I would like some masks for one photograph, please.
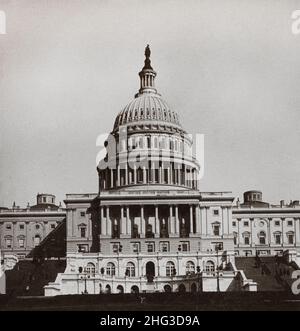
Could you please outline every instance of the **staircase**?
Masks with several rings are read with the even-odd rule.
[[[255,257],[235,257],[235,263],[238,270],[243,270],[247,278],[249,278],[256,282],[257,282],[257,291],[283,291],[286,289],[284,285],[278,278],[276,272],[276,262],[275,257],[266,257],[260,258],[260,263],[257,262]]]
[[[38,261],[31,259],[26,259],[18,262],[12,270],[6,271],[6,293],[11,296],[40,296],[44,295],[44,286],[51,282],[55,281],[58,272],[59,273],[64,272],[66,265],[66,260],[48,260]]]

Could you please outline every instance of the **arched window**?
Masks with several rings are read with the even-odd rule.
[[[96,269],[94,264],[90,262],[89,262],[86,267],[85,270],[86,273],[91,276],[95,276]]]
[[[209,274],[214,273],[215,269],[215,265],[213,261],[207,261],[205,267],[206,274],[207,273]]]
[[[189,273],[194,273],[195,271],[195,266],[194,262],[190,261],[189,260],[186,264],[186,271],[187,275]]]
[[[166,276],[174,276],[175,274],[175,265],[172,261],[168,261],[166,265]]]
[[[109,276],[115,276],[115,264],[111,262],[109,262],[106,267],[106,274]]]
[[[134,263],[130,262],[128,262],[126,268],[126,276],[131,277],[135,277],[135,267]]]
[[[264,245],[266,244],[266,235],[264,231],[261,231],[259,234],[259,244]]]

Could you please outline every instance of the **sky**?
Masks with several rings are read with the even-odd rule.
[[[252,0],[198,1],[186,0],[89,1],[63,0],[0,0],[0,9],[6,13],[6,34],[0,34],[0,206],[10,207],[15,200],[17,205],[35,204],[35,194],[43,192],[56,194],[57,202],[63,201],[66,193],[84,193],[97,192],[96,156],[100,149],[96,145],[97,135],[111,132],[116,115],[133,98],[139,87],[138,73],[143,66],[145,45],[150,43],[152,66],[157,72],[156,87],[173,110],[177,111],[187,132],[205,134],[205,172],[200,184],[200,191],[232,191],[232,195],[242,197],[243,192],[250,189],[262,189],[264,201],[277,203],[282,199],[287,201],[300,199],[300,92],[300,36],[291,32],[291,13],[300,7],[300,1]]]

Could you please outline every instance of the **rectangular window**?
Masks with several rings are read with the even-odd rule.
[[[43,197],[43,202],[46,203],[46,197]]]
[[[188,252],[190,250],[189,243],[190,242],[181,242],[181,248],[182,252]]]
[[[246,236],[245,238],[244,236],[244,241],[245,245],[249,245],[250,241],[248,236]]]
[[[147,251],[148,253],[152,253],[155,252],[155,243],[153,242],[149,242],[145,244],[147,245]]]
[[[169,252],[169,242],[160,242],[160,251],[163,252]]]
[[[80,211],[80,215],[81,217],[85,217],[85,212],[83,210],[81,213]]]
[[[19,246],[20,248],[24,248],[24,239],[19,239],[18,242],[19,242]]]
[[[213,228],[213,232],[215,236],[219,236],[220,234],[220,226],[218,225],[214,225]]]
[[[213,215],[216,216],[220,215],[219,214],[219,210],[218,209],[214,209],[213,211]]]
[[[233,227],[236,227],[236,221],[233,221],[232,224]]]
[[[80,230],[81,238],[85,238],[86,236],[86,228],[85,227],[81,227]]]
[[[140,251],[140,243],[132,243],[132,252],[135,253],[139,253]]]
[[[277,244],[281,244],[281,235],[279,234],[275,234],[275,243]]]
[[[275,222],[275,226],[280,226],[280,221],[276,220]]]
[[[24,224],[20,224],[19,227],[20,230],[23,230],[24,228]]]
[[[288,226],[293,226],[293,221],[291,220],[290,219],[287,223]]]
[[[112,245],[112,249],[113,253],[117,253],[120,252],[120,243],[113,243]]]
[[[84,245],[80,244],[78,246],[78,252],[88,252],[88,245]]]
[[[55,224],[51,224],[51,229],[54,229],[55,228]]]
[[[6,239],[6,248],[11,248],[12,246],[12,240],[10,239]]]
[[[248,221],[244,221],[243,225],[244,223],[244,226],[248,227],[249,226],[249,222]]]
[[[294,235],[292,234],[288,234],[288,244],[294,244]]]
[[[12,229],[12,225],[10,224],[6,224],[6,228],[7,230],[11,230]]]

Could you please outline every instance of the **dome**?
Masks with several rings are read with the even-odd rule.
[[[155,130],[158,129],[182,132],[184,132],[180,124],[178,114],[170,109],[169,105],[165,102],[155,88],[155,81],[156,73],[151,66],[150,55],[151,54],[149,46],[148,44],[144,52],[146,57],[144,66],[139,73],[140,81],[140,88],[134,99],[128,104],[125,107],[117,116],[114,125],[113,131],[116,132],[119,130],[119,126],[139,126],[139,130],[143,126],[151,127]]]
[[[161,98],[159,94],[155,93],[145,93],[139,95],[133,100],[128,104],[125,107],[117,116],[114,126],[114,130],[117,130],[119,126],[123,125],[132,124],[135,122],[150,122],[149,124],[164,124],[171,124],[181,129],[181,126],[179,120],[178,114],[170,109],[169,105]]]

